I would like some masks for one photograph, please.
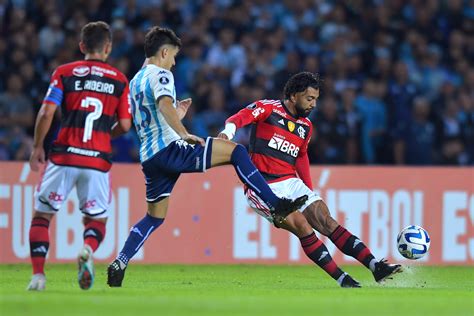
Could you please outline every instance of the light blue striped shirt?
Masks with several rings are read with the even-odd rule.
[[[157,107],[156,100],[163,96],[168,96],[172,98],[174,106],[176,107],[176,93],[173,74],[169,71],[152,64],[142,68],[134,77],[130,82],[130,91],[133,121],[140,141],[140,160],[143,162],[149,159],[172,142],[180,138],[176,132],[171,128]]]

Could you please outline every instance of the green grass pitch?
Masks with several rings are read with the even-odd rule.
[[[90,291],[79,290],[76,280],[76,266],[71,264],[47,265],[47,289],[43,292],[28,292],[24,290],[30,278],[30,266],[25,264],[13,265],[0,265],[0,315],[82,315],[121,315],[331,315],[425,315],[474,315],[474,267],[405,267],[405,271],[382,285],[376,284],[368,271],[359,266],[347,266],[345,270],[362,283],[363,289],[342,289],[320,269],[314,266],[214,265],[143,265],[133,264],[128,268],[123,288],[109,288],[106,284],[105,265],[96,265],[96,282]]]

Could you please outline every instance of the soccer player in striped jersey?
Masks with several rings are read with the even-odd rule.
[[[84,245],[78,256],[78,283],[83,290],[92,287],[94,276],[92,256],[105,236],[107,213],[111,197],[109,174],[111,166],[111,147],[110,138],[123,134],[131,128],[131,121],[128,82],[124,74],[105,62],[111,51],[112,45],[112,37],[109,25],[103,22],[92,22],[85,25],[81,32],[80,49],[86,59],[59,66],[53,73],[49,87],[37,117],[34,135],[34,147],[30,159],[30,166],[33,171],[38,171],[41,165],[45,165],[45,155],[43,143],[57,108],[61,108],[61,127],[57,138],[54,142],[41,180],[35,194],[35,209],[29,234],[30,252],[33,269],[33,275],[27,290],[44,290],[46,282],[44,271],[45,261],[49,246],[49,224],[53,216],[63,205],[72,189],[76,187],[84,224]]]
[[[140,148],[140,157],[146,184],[147,215],[132,227],[130,234],[118,256],[108,267],[108,284],[112,287],[120,287],[129,261],[142,246],[151,233],[162,224],[167,214],[169,199],[173,188],[181,173],[203,172],[212,167],[229,164],[233,165],[240,180],[249,187],[268,205],[271,216],[282,217],[300,207],[306,202],[307,196],[294,197],[294,200],[279,198],[273,193],[264,179],[250,160],[248,153],[244,147],[227,140],[208,138],[204,140],[188,132],[181,122],[192,100],[177,101],[173,75],[170,70],[175,63],[175,57],[181,46],[181,41],[172,30],[154,27],[146,35],[144,48],[147,59],[143,68],[135,75],[130,84],[130,91],[132,103],[132,115],[134,124],[141,143]]]
[[[312,123],[307,117],[316,106],[316,102],[319,96],[319,77],[306,71],[295,75],[289,79],[284,88],[285,100],[264,100],[256,101],[228,119],[225,128],[218,136],[224,139],[232,139],[237,129],[252,123],[250,150],[251,159],[268,182],[271,188],[278,196],[291,199],[293,196],[308,195],[308,200],[303,206],[283,219],[270,216],[268,206],[250,187],[244,187],[249,204],[256,212],[270,221],[277,227],[288,230],[300,239],[303,250],[309,258],[322,268],[343,287],[360,287],[360,284],[337,266],[326,247],[316,236],[313,229],[328,237],[344,253],[355,258],[371,270],[376,281],[380,282],[401,269],[400,265],[388,264],[383,260],[377,261],[363,242],[340,225],[332,218],[324,201],[312,191],[312,187],[307,150],[312,133]]]

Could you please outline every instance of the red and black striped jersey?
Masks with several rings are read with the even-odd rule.
[[[57,138],[54,142],[50,154],[50,159],[54,164],[97,169],[104,172],[109,170],[111,166],[111,129],[116,120],[131,118],[128,81],[124,74],[106,63],[98,60],[83,60],[59,66],[53,73],[48,91],[42,103],[61,106],[61,127]]]
[[[296,162],[298,157],[307,157],[307,149],[312,133],[312,122],[306,118],[294,117],[280,100],[261,100],[251,104],[234,115],[227,119],[226,123],[233,123],[239,128],[252,123],[252,129],[249,150],[252,161],[268,182],[281,181],[296,176]]]

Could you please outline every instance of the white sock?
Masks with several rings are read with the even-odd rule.
[[[341,285],[345,277],[345,276],[349,275],[348,274],[344,272],[337,280],[338,284]]]
[[[369,267],[372,272],[376,271],[375,270],[375,265],[377,262],[377,261],[375,258],[371,260],[369,264]]]

